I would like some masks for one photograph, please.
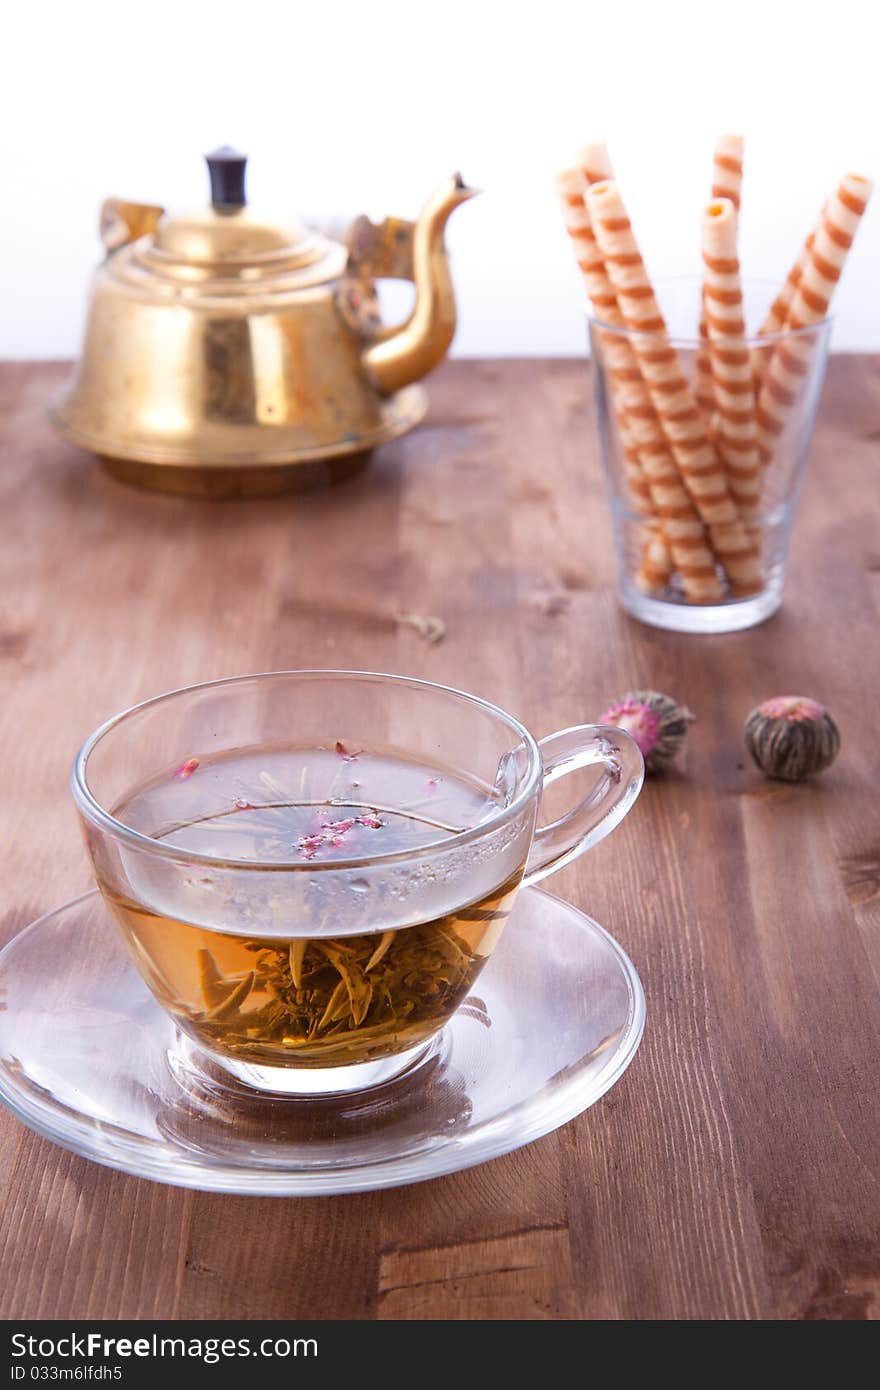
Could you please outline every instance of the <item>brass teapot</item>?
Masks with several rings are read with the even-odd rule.
[[[127,481],[161,489],[205,495],[240,495],[275,492],[323,477],[343,477],[360,466],[373,447],[413,428],[425,414],[426,397],[416,383],[443,358],[453,338],[457,315],[443,232],[452,210],[474,194],[457,174],[443,182],[414,223],[391,217],[377,226],[361,216],[350,229],[347,246],[295,223],[264,218],[245,205],[245,157],[226,147],[208,156],[212,206],[193,214],[170,216],[160,207],[109,199],[102,208],[101,233],[108,255],[95,275],[82,356],[66,389],[50,413],[64,439],[99,454],[112,472]],[[403,325],[382,327],[374,281],[386,277],[413,280],[416,290],[414,308]]]

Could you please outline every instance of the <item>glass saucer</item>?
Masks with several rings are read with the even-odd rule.
[[[588,1108],[615,1083],[637,1051],[644,1025],[644,996],[636,971],[624,952],[598,924],[568,904],[536,888],[521,891],[499,947],[477,982],[477,987],[435,1043],[403,1076],[353,1095],[298,1099],[261,1094],[236,1082],[182,1037],[142,983],[98,893],[94,891],[35,921],[0,953],[0,1100],[31,1129],[84,1157],[135,1175],[191,1188],[261,1195],[312,1195],[384,1188],[436,1177],[491,1159],[543,1136]]]

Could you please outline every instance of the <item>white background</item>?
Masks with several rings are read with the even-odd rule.
[[[576,354],[583,350],[578,277],[558,217],[551,176],[585,138],[606,138],[649,265],[656,275],[698,271],[700,205],[707,199],[713,137],[723,130],[744,131],[747,144],[741,255],[747,274],[780,278],[841,171],[880,175],[880,28],[875,1],[735,0],[728,3],[513,0],[409,0],[286,0],[150,0],[51,4],[44,0],[15,0],[5,19],[0,87],[0,175],[3,179],[0,356],[63,356],[76,352],[90,269],[99,256],[96,211],[105,194],[189,207],[207,198],[201,151],[228,141],[250,152],[250,201],[326,222],[357,213],[413,215],[435,182],[456,168],[486,193],[457,212],[448,228],[461,309],[457,354]],[[880,348],[880,195],[864,222],[835,304],[837,348]]]

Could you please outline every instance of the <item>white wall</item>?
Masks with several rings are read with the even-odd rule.
[[[448,231],[460,296],[459,354],[568,354],[582,351],[579,285],[555,206],[551,175],[584,138],[606,137],[647,258],[656,275],[698,270],[698,212],[707,192],[713,138],[724,129],[744,130],[748,143],[741,254],[748,274],[781,277],[839,173],[849,168],[880,178],[880,105],[877,100],[880,33],[875,0],[732,0],[729,5],[691,0],[507,1],[286,0],[112,0],[13,0],[5,19],[0,104],[0,176],[5,187],[0,282],[0,356],[55,356],[75,353],[89,272],[99,253],[95,212],[105,194],[189,206],[207,197],[201,151],[228,141],[251,152],[250,200],[328,220],[362,211],[412,215],[437,178],[458,167],[486,194],[457,212]],[[861,231],[836,302],[838,348],[880,348],[880,194]]]

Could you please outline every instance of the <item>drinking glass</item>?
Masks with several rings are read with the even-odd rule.
[[[601,451],[610,497],[620,603],[629,614],[653,626],[688,632],[720,633],[751,627],[770,617],[781,605],[790,539],[811,442],[829,348],[831,319],[800,330],[757,336],[773,295],[773,286],[756,280],[742,283],[747,336],[735,343],[749,353],[757,384],[762,380],[772,359],[788,365],[778,399],[781,432],[773,437],[771,455],[761,468],[760,503],[744,524],[759,556],[760,588],[741,597],[731,592],[720,564],[717,570],[724,597],[709,603],[689,601],[676,567],[645,572],[647,548],[660,542],[662,555],[666,552],[663,517],[657,515],[662,492],[647,497],[633,488],[633,452],[638,453],[639,418],[627,418],[620,371],[621,349],[628,348],[630,365],[645,359],[653,348],[674,347],[684,374],[697,392],[700,367],[711,363],[711,346],[698,335],[702,290],[699,280],[658,281],[658,294],[670,335],[665,338],[610,325],[590,314],[588,322]],[[723,420],[712,402],[711,377],[704,376],[705,429],[717,448],[724,449]],[[753,396],[760,420],[760,385]]]

